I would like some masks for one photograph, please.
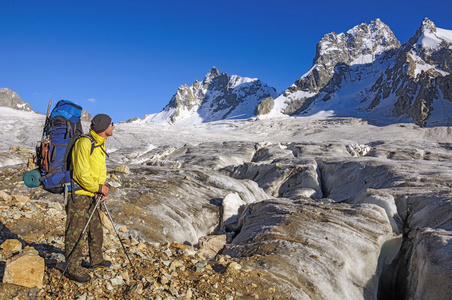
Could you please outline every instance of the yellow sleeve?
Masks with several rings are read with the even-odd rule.
[[[99,183],[95,180],[91,171],[90,161],[91,147],[91,142],[89,138],[81,138],[76,141],[72,152],[73,174],[73,178],[77,184],[81,186],[85,190],[94,193],[98,192],[99,188]]]

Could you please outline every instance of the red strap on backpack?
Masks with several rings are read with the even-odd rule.
[[[41,152],[41,166],[44,166],[47,173],[51,172],[51,163],[50,165],[51,159],[51,150],[50,152],[51,146],[51,142],[50,138],[49,138],[42,143]]]

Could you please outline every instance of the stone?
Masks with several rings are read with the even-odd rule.
[[[61,211],[63,210],[63,206],[58,202],[53,202],[49,203],[48,207],[51,208],[55,209],[56,210]]]
[[[36,163],[35,165],[34,160],[31,156],[29,159],[28,157],[28,161],[27,166],[29,170],[33,170],[36,169]]]
[[[2,243],[0,247],[4,250],[12,252],[12,253],[21,251],[22,249],[22,244],[19,240],[15,239],[7,239]]]
[[[28,203],[26,202],[30,199],[29,198],[28,196],[18,195],[14,195],[13,198],[20,203],[23,204]]]
[[[50,259],[54,259],[55,260],[59,263],[59,262],[63,262],[65,261],[65,257],[64,254],[60,253],[52,253],[51,257],[50,258]]]
[[[120,165],[122,166],[116,167],[114,171],[118,173],[123,173],[127,175],[130,174],[130,170],[128,166],[124,165]]]
[[[6,202],[8,202],[12,200],[12,196],[11,196],[4,191],[0,191],[0,199]]]
[[[187,246],[183,244],[174,242],[171,245],[171,247],[176,248],[182,250],[188,249],[187,248]]]
[[[170,293],[174,296],[178,296],[179,294],[179,293],[176,288],[171,286],[169,289]]]
[[[143,283],[139,282],[139,283],[135,285],[132,289],[132,291],[140,295],[143,294]]]
[[[147,247],[145,246],[147,245],[141,242],[137,245],[137,250],[142,251],[146,249]]]
[[[113,286],[120,285],[123,283],[123,278],[120,276],[118,276],[114,278],[110,280],[110,281]]]
[[[170,249],[166,249],[165,251],[164,249],[164,253],[169,257],[172,257],[173,255],[172,251]]]
[[[230,262],[228,265],[227,269],[229,270],[233,270],[237,271],[241,269],[242,268],[240,264],[236,262],[232,261],[234,262]]]
[[[39,253],[35,248],[28,246],[27,246],[23,249],[22,253],[24,253],[34,255],[39,255]]]
[[[128,230],[126,225],[121,226],[118,230],[118,231],[124,233],[128,231],[126,230]]]
[[[207,265],[207,260],[203,260],[199,262],[197,262],[194,266],[194,270],[197,272],[203,272]]]
[[[22,146],[16,146],[16,151],[23,153],[34,153],[34,152]]]
[[[112,231],[114,228],[112,223],[108,217],[103,211],[99,211],[100,215],[100,219],[103,226],[110,231]]]
[[[173,271],[183,266],[184,266],[182,262],[176,260],[172,262],[169,268],[170,271]]]
[[[119,274],[120,278],[121,276],[124,282],[125,281],[126,284],[129,284],[130,282],[130,278],[129,274],[127,270],[125,270]]]
[[[185,299],[190,300],[188,299],[192,299],[193,295],[193,293],[191,289],[189,288],[186,293],[185,295]]]
[[[209,236],[204,236],[200,238],[198,242],[199,248],[198,254],[200,254],[206,256],[213,256],[219,253],[224,247],[226,245],[227,239],[226,235],[213,235]]]
[[[256,114],[254,115],[265,115],[269,113],[273,109],[275,101],[274,100],[272,97],[267,97],[259,103],[259,104],[256,108],[254,113]]]
[[[13,257],[7,260],[3,280],[4,283],[9,283],[31,288],[34,287],[41,288],[43,285],[44,270],[45,266],[43,258],[37,255],[24,253]]]
[[[193,257],[197,254],[196,250],[191,248],[188,248],[184,250],[184,254],[188,256]]]

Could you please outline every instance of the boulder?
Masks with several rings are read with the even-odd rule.
[[[124,165],[122,165],[120,166],[115,168],[115,172],[119,173],[123,173],[127,175],[130,174],[130,170],[128,166]]]
[[[4,201],[8,202],[12,200],[12,196],[11,196],[7,193],[4,191],[0,191],[0,199]]]
[[[12,253],[21,251],[22,249],[22,244],[19,240],[15,239],[7,239],[2,243],[0,247],[4,250]]]
[[[227,236],[225,235],[212,235],[210,236],[206,236],[200,237],[199,241],[198,242],[199,249],[198,254],[200,254],[207,257],[211,257],[216,255],[217,254],[223,249],[226,244],[227,240]]]
[[[7,260],[3,280],[4,283],[10,283],[30,288],[33,287],[41,288],[43,285],[44,270],[45,266],[43,258],[37,255],[25,253],[22,253]]]
[[[17,201],[22,204],[25,204],[29,199],[29,197],[28,196],[14,195],[13,198]]]
[[[110,231],[112,231],[114,228],[112,223],[108,217],[103,211],[99,211],[100,215],[100,219],[103,226]]]
[[[273,109],[275,101],[274,100],[272,97],[267,97],[259,103],[259,104],[256,108],[254,114],[257,115],[265,115],[269,113]]]

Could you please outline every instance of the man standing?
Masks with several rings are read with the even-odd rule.
[[[73,167],[72,178],[75,182],[76,189],[74,194],[69,197],[66,209],[67,213],[67,218],[65,236],[65,251],[66,261],[68,265],[66,275],[70,279],[80,282],[88,282],[92,277],[86,273],[82,267],[82,249],[84,242],[83,238],[77,246],[77,243],[96,204],[96,195],[102,195],[101,202],[106,199],[109,189],[105,184],[106,176],[106,153],[104,143],[108,137],[113,135],[114,125],[110,117],[104,114],[99,114],[92,118],[89,135],[79,138],[74,145],[72,152],[72,163]],[[90,222],[87,229],[90,261],[88,268],[107,267],[111,265],[110,261],[104,260],[102,252],[103,236],[103,230],[98,209],[96,209]]]

